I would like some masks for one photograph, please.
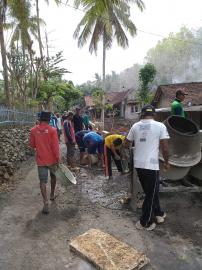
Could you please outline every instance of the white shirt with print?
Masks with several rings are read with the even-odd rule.
[[[159,170],[159,148],[160,140],[163,139],[168,139],[170,138],[166,127],[163,123],[158,122],[152,119],[144,119],[134,124],[130,130],[128,135],[127,138],[129,141],[134,141],[135,145],[134,152],[134,167],[136,168],[140,168],[154,170]]]

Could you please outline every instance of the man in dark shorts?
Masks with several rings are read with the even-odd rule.
[[[46,189],[48,178],[48,172],[50,172],[51,182],[51,188],[50,201],[55,199],[54,195],[56,183],[56,173],[58,166],[59,160],[60,160],[58,135],[57,134],[57,130],[49,125],[51,114],[50,112],[41,112],[40,117],[40,123],[31,129],[30,138],[30,146],[36,150],[36,160],[38,167],[38,177],[39,175],[41,193],[43,198],[44,206],[42,212],[44,214],[49,214],[49,206]]]

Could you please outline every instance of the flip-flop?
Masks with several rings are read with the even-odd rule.
[[[42,214],[49,214],[49,208],[48,203],[46,206],[45,204],[42,210]]]

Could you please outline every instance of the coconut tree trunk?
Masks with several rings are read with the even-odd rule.
[[[106,49],[105,36],[105,32],[103,35],[103,56],[102,77],[103,80],[102,81],[103,94],[102,101],[102,105],[101,120],[103,123],[103,128],[104,130],[104,126],[105,110],[105,74],[106,76],[105,72],[106,56]]]
[[[3,7],[0,6],[0,42],[1,52],[2,60],[3,72],[4,86],[4,90],[6,98],[6,104],[9,108],[10,106],[10,93],[9,86],[8,73],[7,58],[6,53],[6,49],[4,39],[3,22]]]
[[[39,44],[40,56],[43,64],[43,47],[41,37],[41,33],[39,19],[39,2],[40,1],[36,0],[36,6],[37,20],[37,24],[38,38],[38,42]]]

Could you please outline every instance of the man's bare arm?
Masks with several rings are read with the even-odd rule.
[[[124,142],[124,146],[125,148],[129,148],[132,143],[132,141],[130,141],[126,138]]]
[[[163,159],[164,157],[165,168],[168,169],[169,167],[169,152],[168,139],[163,139],[161,140],[160,141],[160,146],[162,153]]]

